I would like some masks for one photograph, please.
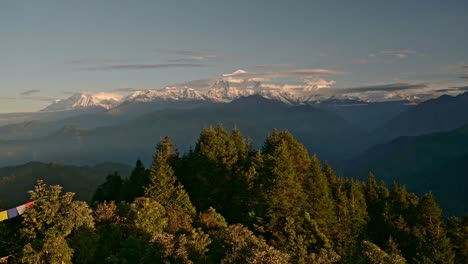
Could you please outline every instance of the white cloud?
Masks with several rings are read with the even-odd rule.
[[[163,53],[178,55],[182,56],[183,57],[169,60],[169,62],[192,62],[205,60],[214,59],[218,59],[222,57],[223,56],[221,53],[210,51],[193,50],[177,49],[160,49],[159,51]]]
[[[267,69],[284,68],[291,68],[295,66],[294,64],[258,64],[260,65],[255,65],[250,67],[250,68],[255,69]]]
[[[332,85],[336,84],[336,81],[332,80],[328,80],[320,78],[321,79],[311,79],[313,80],[306,79],[304,80],[305,84],[306,85],[305,90],[310,91],[316,90],[325,89],[331,88]]]
[[[305,78],[323,76],[333,76],[340,75],[349,74],[349,72],[345,72],[327,69],[313,68],[308,68],[306,69],[302,69],[283,71],[256,72],[247,72],[239,70],[231,74],[224,74],[223,77],[230,80],[263,80],[279,78]]]
[[[417,56],[421,57],[426,55],[425,54],[414,50],[408,49],[404,50],[386,50],[379,52],[382,54],[384,54],[392,56],[399,59],[403,59],[408,57],[411,56]]]

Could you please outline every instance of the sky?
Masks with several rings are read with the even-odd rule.
[[[286,83],[326,82],[323,87],[335,89],[355,89],[360,92],[360,87],[389,87],[388,97],[397,92],[408,92],[408,87],[420,87],[418,91],[422,96],[433,95],[443,91],[454,92],[460,87],[465,89],[468,84],[468,2],[464,0],[435,1],[431,0],[382,1],[378,0],[336,1],[292,0],[288,1],[266,0],[248,0],[226,1],[216,0],[182,1],[177,0],[139,1],[104,0],[96,1],[40,0],[6,0],[0,2],[0,113],[36,111],[46,106],[56,99],[65,98],[76,92],[106,92],[139,89],[155,89],[175,84],[193,84],[192,80],[209,80],[240,69],[248,71],[248,78],[267,77],[269,82]]]

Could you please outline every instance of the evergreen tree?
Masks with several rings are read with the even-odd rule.
[[[368,210],[369,220],[367,226],[367,234],[371,239],[371,241],[379,246],[383,246],[387,241],[390,235],[390,228],[388,225],[388,212],[389,208],[388,201],[389,192],[387,188],[383,182],[378,184],[374,176],[371,172],[368,176],[368,180],[365,186],[365,192],[366,202]]]
[[[346,264],[403,264],[407,263],[405,259],[402,256],[394,254],[389,254],[373,243],[369,241],[363,241],[352,246],[348,249],[347,253],[344,257],[340,262],[340,263]]]
[[[195,210],[186,191],[177,179],[170,162],[177,157],[174,151],[174,146],[168,136],[162,140],[158,144],[150,174],[150,183],[145,192],[145,196],[162,205],[165,209],[169,218],[168,227],[168,231],[174,233],[181,229],[191,230],[191,225],[192,219],[195,214]]]
[[[291,133],[287,131],[280,131],[274,130],[272,134],[268,136],[264,144],[262,149],[264,154],[268,155],[273,153],[278,145],[283,144],[285,145],[292,159],[295,161],[293,165],[297,178],[300,182],[304,182],[305,178],[310,174],[310,165],[311,161],[307,149],[295,139]]]
[[[455,263],[460,264],[464,263],[468,263],[468,215],[466,215],[461,219],[457,217],[453,217],[448,220],[447,235],[450,239],[450,243],[455,253]]]
[[[94,195],[93,196],[92,201],[94,202],[113,201],[121,201],[123,197],[122,198],[123,183],[122,179],[118,172],[114,172],[113,174],[108,175],[105,182],[99,186]]]
[[[26,242],[22,251],[21,263],[70,263],[73,255],[73,250],[68,244],[67,239],[73,231],[81,227],[90,228],[94,228],[94,223],[91,214],[91,210],[86,203],[78,201],[73,201],[74,193],[67,193],[61,196],[61,187],[56,185],[54,186],[47,186],[42,181],[38,181],[34,191],[29,192],[31,199],[37,202],[26,211],[23,217],[23,227],[21,230],[22,239]]]
[[[246,144],[245,140],[238,129],[234,129],[230,135],[220,124],[215,128],[212,127],[202,130],[194,150],[183,158],[182,178],[197,207],[203,210],[207,209],[211,207],[215,208],[232,221],[238,221],[243,214],[244,206],[244,197],[246,189],[246,180],[244,176],[249,163],[247,158],[250,153],[250,146]]]
[[[261,196],[260,205],[257,209],[256,215],[259,217],[258,231],[265,232],[265,237],[269,240],[272,245],[284,250],[293,250],[298,251],[297,247],[305,247],[297,241],[292,241],[291,238],[295,237],[299,239],[297,232],[302,229],[302,213],[305,202],[305,196],[301,185],[296,173],[296,164],[294,158],[291,154],[285,141],[279,141],[275,147],[269,146],[271,153],[266,153],[263,171],[263,174],[259,180],[260,186],[259,192]],[[272,141],[267,140],[267,146]]]
[[[316,221],[319,227],[327,236],[331,236],[337,233],[336,226],[336,217],[335,204],[331,193],[329,184],[326,177],[323,172],[319,161],[316,155],[311,158],[310,167],[310,173],[304,180],[304,184],[303,188],[306,196],[307,202],[304,206],[312,218]]]
[[[143,165],[140,159],[138,159],[132,172],[129,178],[124,184],[123,189],[124,197],[127,202],[132,202],[135,198],[143,196],[145,188],[149,185],[150,180],[149,176],[149,172]]]
[[[417,253],[414,259],[416,262],[425,263],[454,263],[454,255],[451,249],[446,233],[445,226],[442,220],[442,212],[431,193],[429,193],[422,197],[418,207],[418,222],[414,232],[418,238],[417,245]]]

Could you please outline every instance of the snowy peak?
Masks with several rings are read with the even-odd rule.
[[[247,72],[243,70],[239,69],[233,72],[234,73],[227,74],[223,74],[224,77],[228,77],[242,74],[246,74]]]
[[[318,80],[310,80],[305,84],[283,84],[265,83],[269,78],[257,78],[254,73],[250,73],[243,70],[236,70],[235,72],[221,75],[211,86],[204,87],[200,87],[196,89],[186,86],[173,86],[160,89],[141,90],[136,91],[125,97],[119,94],[111,93],[86,93],[76,94],[67,99],[59,100],[46,108],[42,111],[60,111],[78,109],[82,109],[92,107],[100,107],[106,109],[111,109],[123,103],[145,103],[163,101],[178,101],[182,102],[191,101],[210,101],[214,102],[227,103],[240,98],[255,95],[261,96],[266,99],[278,101],[291,105],[316,103],[328,98],[330,96],[323,97],[323,95],[317,94],[318,90],[330,87],[334,81],[320,79]]]
[[[205,97],[194,89],[185,87],[184,88],[172,87],[167,87],[163,89],[153,90],[149,90],[137,91],[133,93],[126,98],[126,101],[133,102],[149,102],[159,100],[165,100],[165,101],[169,100],[178,101],[201,100],[205,100]]]
[[[121,95],[112,93],[77,93],[66,99],[61,99],[56,101],[41,111],[62,111],[82,109],[96,107],[107,109],[111,109],[121,103],[123,98]]]

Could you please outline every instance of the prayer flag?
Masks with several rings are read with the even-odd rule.
[[[0,214],[0,221],[2,221],[8,219],[8,216],[7,211],[1,211]]]
[[[16,206],[16,210],[17,210],[19,215],[22,215],[26,209],[26,207],[24,203],[23,205],[21,205],[17,207]]]
[[[15,217],[18,216],[18,210],[17,212],[16,208],[12,208],[7,210],[8,218],[10,219]]]

